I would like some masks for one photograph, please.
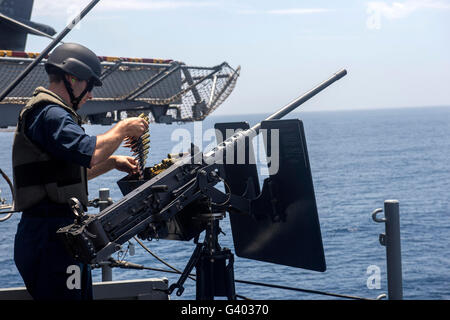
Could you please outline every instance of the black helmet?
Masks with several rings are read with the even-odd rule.
[[[74,76],[81,80],[91,81],[94,86],[101,86],[102,82],[100,79],[102,67],[96,54],[89,49],[79,44],[73,43],[64,43],[53,50],[53,51],[49,56],[45,65],[46,72],[49,74],[63,72]]]

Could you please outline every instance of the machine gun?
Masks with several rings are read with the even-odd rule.
[[[171,291],[178,287],[177,295],[182,293],[182,284],[193,267],[197,267],[197,297],[210,298],[219,293],[234,298],[234,284],[232,268],[233,257],[229,250],[220,248],[217,239],[220,229],[218,223],[229,211],[235,249],[237,256],[323,272],[326,268],[312,178],[302,122],[298,119],[278,120],[348,73],[344,69],[270,116],[264,121],[250,128],[247,123],[228,123],[216,124],[217,146],[207,153],[195,152],[193,146],[190,153],[171,155],[160,164],[144,170],[144,178],[126,177],[117,182],[124,197],[95,215],[84,214],[77,200],[73,198],[73,207],[76,218],[73,224],[57,230],[67,248],[76,259],[86,263],[95,263],[107,259],[111,254],[120,249],[120,245],[137,235],[142,239],[152,238],[182,240],[198,239],[199,234],[206,230],[205,243],[198,244],[179,282],[171,287]],[[256,164],[250,160],[254,157],[251,139],[264,130],[268,136],[265,143],[267,157],[278,152],[278,168],[265,179],[261,191]],[[227,275],[215,281],[202,275],[206,272]],[[245,161],[237,164],[238,150],[244,150]],[[225,193],[215,187],[223,181],[225,188]],[[279,139],[270,139],[275,134]]]

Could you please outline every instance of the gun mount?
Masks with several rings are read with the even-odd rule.
[[[303,125],[299,119],[278,120],[345,75],[347,70],[341,70],[319,85],[251,128],[247,123],[228,123],[216,124],[216,133],[219,144],[208,153],[192,152],[176,155],[171,155],[160,164],[144,170],[144,180],[137,177],[125,177],[117,182],[124,197],[96,215],[83,215],[78,212],[75,223],[60,229],[58,233],[74,257],[83,262],[92,263],[101,261],[119,249],[120,245],[136,235],[143,239],[154,238],[189,241],[205,230],[216,237],[217,229],[213,232],[207,230],[208,222],[217,220],[216,215],[222,217],[225,212],[229,212],[236,254],[243,257],[322,272],[326,269],[315,197]],[[253,156],[252,138],[260,133],[269,135],[265,143],[267,157],[278,152],[279,164],[264,181],[261,191],[256,166],[251,160]],[[246,161],[235,163],[242,145]],[[214,187],[222,181],[225,186],[225,193]],[[197,218],[206,214],[208,219]],[[279,139],[271,139],[274,135]],[[199,248],[193,257],[198,254]]]

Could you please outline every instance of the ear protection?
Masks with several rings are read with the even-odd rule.
[[[72,80],[72,84],[74,84],[76,82],[75,78],[70,79]]]

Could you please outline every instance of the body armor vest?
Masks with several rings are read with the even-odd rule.
[[[65,103],[58,95],[42,87],[38,87],[33,94],[33,97],[21,111],[19,117],[14,139],[12,156],[13,168],[14,190],[15,195],[14,210],[21,211],[32,207],[46,198],[55,203],[66,204],[71,197],[75,197],[86,207],[88,203],[87,192],[87,172],[85,168],[73,162],[55,158],[37,145],[26,136],[25,131],[28,113],[38,107],[49,105],[57,105],[67,111],[73,117],[74,121],[81,125],[81,119],[78,114],[69,107]]]

